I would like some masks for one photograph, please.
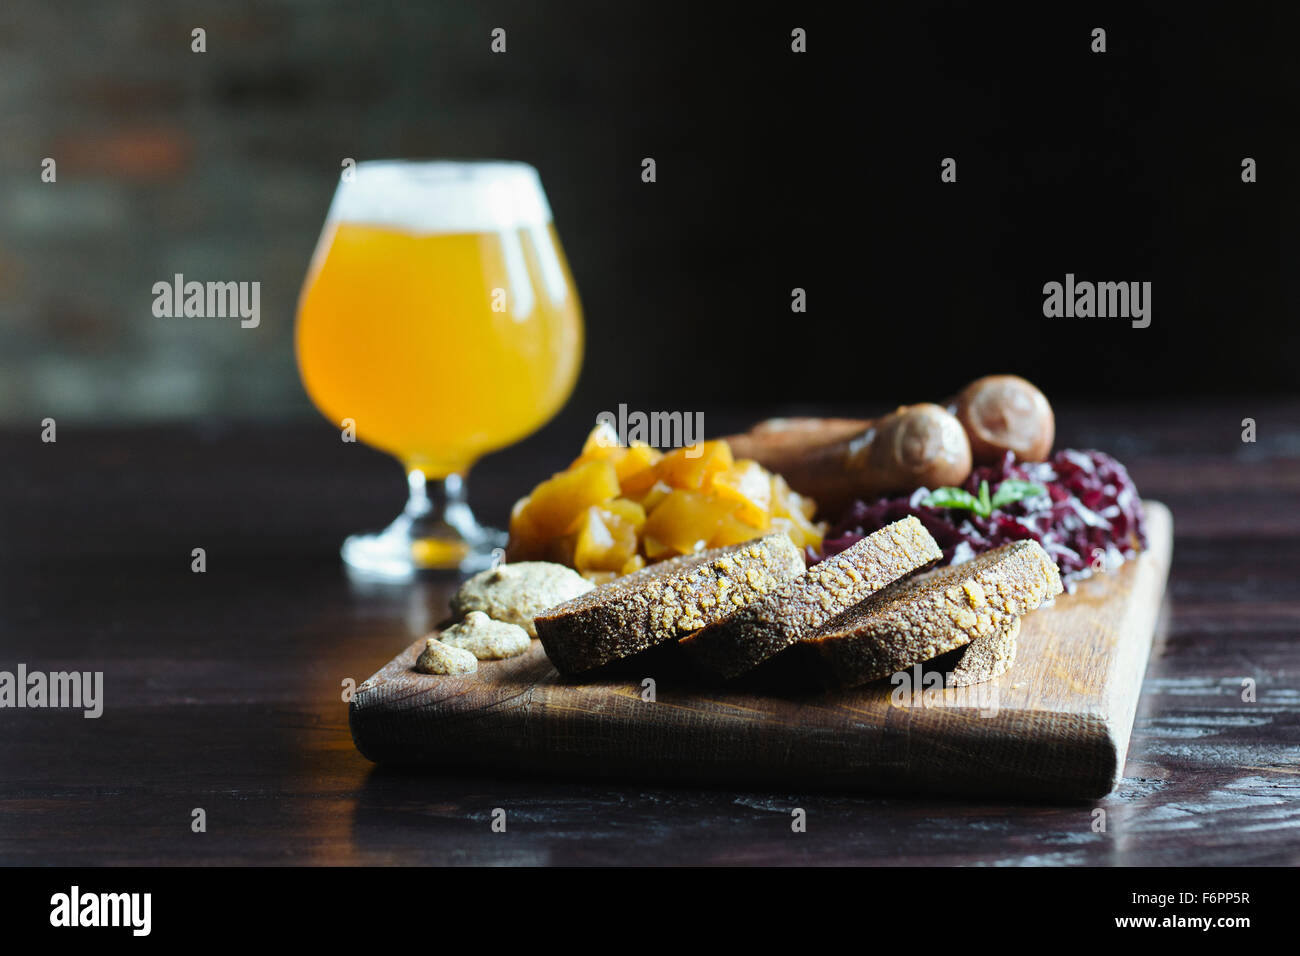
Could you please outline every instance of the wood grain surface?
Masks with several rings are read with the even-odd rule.
[[[1114,573],[1095,575],[1070,594],[1023,618],[1016,663],[1004,675],[973,687],[939,689],[922,674],[952,667],[951,655],[892,680],[832,692],[781,692],[780,661],[771,661],[761,687],[703,686],[666,659],[673,649],[625,662],[616,675],[575,681],[559,676],[538,642],[516,659],[480,662],[477,674],[433,677],[412,669],[424,643],[418,640],[358,688],[350,707],[350,727],[359,749],[375,762],[427,767],[472,766],[494,770],[529,769],[714,783],[1084,798],[1104,795],[1118,783],[1168,571],[1172,541],[1172,518],[1163,503],[1147,502],[1150,549]],[[646,699],[646,681],[653,681],[654,700]]]
[[[444,767],[413,771],[374,765],[358,753],[350,734],[344,693],[438,622],[457,581],[432,578],[396,588],[349,577],[337,558],[342,536],[392,519],[406,490],[400,468],[382,454],[341,441],[327,423],[91,429],[60,421],[57,445],[41,443],[38,425],[0,433],[0,668],[81,669],[104,673],[104,714],[96,721],[68,711],[0,711],[0,863],[59,864],[786,864],[1139,865],[1300,864],[1300,430],[1300,402],[1245,396],[1205,403],[1057,404],[1060,446],[1106,449],[1126,463],[1144,496],[1167,502],[1175,518],[1175,545],[1168,590],[1120,785],[1096,802],[930,795],[891,796],[802,786],[686,785],[651,775],[639,780]],[[470,493],[485,519],[503,521],[521,486],[567,463],[590,422],[580,409],[522,444],[479,463]],[[876,407],[705,409],[709,432],[737,431],[761,416],[806,413],[870,414]],[[1247,415],[1259,421],[1259,443],[1242,444],[1240,421]],[[207,573],[191,572],[192,548],[207,548]],[[508,833],[492,832],[493,809],[509,812]],[[206,809],[207,832],[191,831],[191,812]],[[790,829],[794,808],[807,812],[806,833]]]

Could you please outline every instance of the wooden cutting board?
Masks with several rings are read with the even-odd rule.
[[[413,644],[359,687],[349,706],[354,743],[365,756],[379,763],[433,768],[474,767],[496,771],[619,776],[629,779],[737,786],[995,794],[1023,797],[1092,798],[1108,793],[1119,781],[1173,550],[1171,514],[1163,504],[1147,501],[1150,549],[1114,573],[1097,575],[1081,583],[1077,591],[1024,618],[1015,665],[999,678],[971,688],[930,689],[914,670],[910,687],[885,681],[834,693],[782,690],[768,679],[734,687],[701,685],[683,672],[669,649],[624,663],[619,673],[581,681],[561,679],[536,640],[528,653],[502,662],[480,662],[478,673],[464,677],[428,676],[411,669],[424,641]],[[941,657],[926,672],[951,668]]]

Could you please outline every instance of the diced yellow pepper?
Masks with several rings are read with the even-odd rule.
[[[730,515],[723,518],[713,536],[708,542],[708,548],[721,547],[745,542],[764,535],[767,531],[769,520],[765,514],[763,518],[764,527],[760,528],[750,524],[736,515]]]
[[[654,467],[663,458],[663,454],[643,442],[634,442],[626,449],[626,453],[616,464],[617,475],[625,494],[634,495],[651,486],[656,479]]]
[[[824,526],[814,524],[806,519],[801,512],[796,511],[794,515],[789,517],[772,517],[771,522],[771,531],[784,531],[796,545],[801,547],[810,546],[814,548],[820,548],[824,532]]]
[[[713,473],[711,480],[711,488],[721,499],[731,501],[739,505],[736,514],[741,520],[757,527],[766,527],[770,512],[772,486],[768,474],[757,462],[750,460],[740,460],[728,469]]]
[[[645,535],[642,541],[642,547],[649,562],[655,562],[676,556],[677,552],[668,544],[650,535]]]
[[[528,514],[529,496],[518,500],[512,509],[509,525],[509,535],[507,549],[507,558],[512,561],[527,560],[535,560],[541,558],[546,550],[547,538],[536,526]]]
[[[648,516],[673,490],[669,485],[663,482],[656,482],[640,499],[639,503]]]
[[[603,511],[616,515],[633,526],[636,531],[640,532],[646,520],[646,512],[641,504],[626,498],[617,498],[600,506]]]
[[[792,517],[797,513],[807,520],[811,521],[816,509],[815,501],[792,490],[781,475],[773,474],[771,478],[771,512],[773,516]]]
[[[627,454],[628,449],[621,445],[617,433],[613,427],[603,420],[595,426],[584,443],[581,453],[574,463],[598,460],[608,461],[616,466],[620,466]]]
[[[794,494],[783,477],[778,474],[772,474],[770,478],[770,509],[773,517],[789,517],[789,508],[790,496]]]
[[[646,557],[653,560],[668,553],[686,554],[704,549],[715,534],[721,522],[730,512],[732,505],[700,492],[680,489],[672,492],[649,514],[643,530]]]
[[[784,479],[751,460],[735,461],[727,442],[716,439],[663,454],[642,442],[620,447],[614,427],[602,422],[590,433],[578,458],[570,467],[538,485],[531,495],[518,501],[511,513],[508,555],[511,560],[552,560],[577,569],[586,578],[601,583],[643,568],[649,563],[706,548],[741,543],[775,530],[786,533],[796,545],[820,547],[826,524],[813,524],[814,502],[790,489]]]
[[[816,502],[811,498],[792,491],[791,494],[794,495],[794,507],[790,510],[798,510],[811,522],[816,512]]]
[[[617,571],[638,552],[638,535],[636,526],[630,521],[615,513],[598,506],[590,506],[579,521],[573,557],[575,566],[579,571],[598,570]]]
[[[656,467],[658,478],[675,488],[689,490],[704,490],[713,474],[730,468],[735,463],[726,441],[716,440],[676,449],[666,454]]]
[[[587,508],[594,504],[600,504],[618,497],[620,490],[614,466],[607,461],[594,460],[577,464],[538,485],[531,495],[527,512],[533,523],[542,534],[549,537],[564,534],[576,518]]]

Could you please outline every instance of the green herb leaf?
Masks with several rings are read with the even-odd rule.
[[[963,489],[952,487],[941,487],[933,490],[922,503],[926,506],[940,508],[949,508],[972,511],[978,514],[981,510],[981,503],[976,497]]]
[[[921,503],[925,506],[969,511],[981,517],[989,517],[993,511],[1025,498],[1048,493],[1043,486],[1019,479],[1007,479],[1000,484],[996,493],[990,498],[988,481],[982,481],[978,496],[956,487],[942,487],[934,489]]]
[[[1047,494],[1046,488],[1035,483],[1018,479],[1008,479],[1002,482],[992,500],[992,508],[996,509],[1029,497]]]

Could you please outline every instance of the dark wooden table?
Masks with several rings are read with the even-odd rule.
[[[1177,537],[1164,626],[1149,670],[1122,786],[1104,801],[1106,832],[1094,831],[1094,804],[1044,805],[659,786],[655,782],[395,773],[377,769],[353,750],[342,683],[363,680],[444,614],[450,582],[371,586],[348,579],[336,554],[345,533],[382,524],[399,509],[403,482],[396,464],[316,423],[278,427],[220,424],[108,431],[60,424],[57,444],[42,444],[38,425],[0,435],[4,499],[0,546],[0,669],[104,671],[104,716],[91,721],[72,711],[0,710],[0,864],[248,863],[252,864],[587,863],[1300,864],[1300,587],[1300,403],[1245,399],[1214,404],[1060,409],[1062,440],[1109,450],[1128,463],[1142,492],[1172,506]],[[585,427],[572,415],[479,468],[473,494],[483,514],[501,521],[513,497],[571,457]],[[1240,421],[1249,415],[1258,421],[1259,442],[1242,444]],[[755,415],[709,416],[713,434]],[[807,809],[807,833],[791,833],[792,807]],[[494,807],[508,809],[507,833],[490,831]],[[207,573],[191,572],[191,549],[206,548]],[[206,833],[191,832],[193,809],[206,812]],[[1246,679],[1254,681],[1256,702],[1241,700]]]

